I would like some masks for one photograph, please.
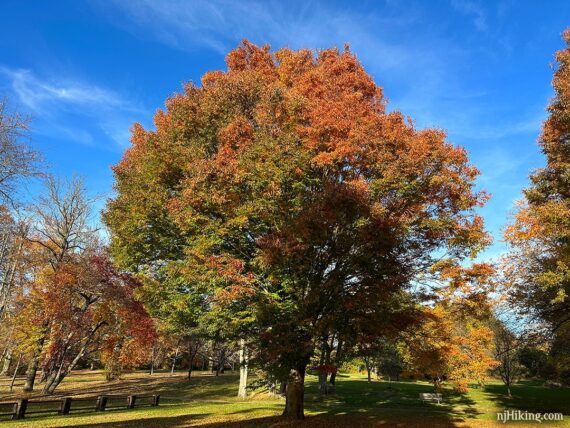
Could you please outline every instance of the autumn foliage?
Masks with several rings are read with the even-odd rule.
[[[139,283],[127,275],[117,272],[105,254],[76,255],[72,260],[58,266],[56,271],[47,266],[40,270],[30,289],[19,300],[20,311],[16,315],[16,335],[20,338],[19,351],[32,354],[38,342],[42,343],[39,359],[42,369],[45,393],[51,394],[59,384],[81,360],[96,351],[102,350],[101,358],[104,364],[110,364],[114,358],[127,369],[144,361],[141,355],[146,352],[146,344],[152,341],[154,333],[153,324],[142,304],[133,295]]]
[[[288,379],[287,415],[302,417],[302,383],[305,371],[319,338],[332,332],[346,336],[360,324],[368,323],[390,329],[410,319],[405,313],[414,307],[403,294],[415,277],[433,264],[433,252],[444,249],[452,259],[473,255],[488,242],[475,208],[485,202],[486,195],[472,190],[478,170],[468,162],[466,151],[447,142],[442,129],[418,129],[401,112],[388,112],[382,90],[364,70],[357,58],[349,50],[327,49],[319,51],[282,49],[273,52],[245,41],[226,56],[228,70],[205,73],[199,86],[189,82],[184,92],[167,99],[165,110],[156,112],[153,131],[134,124],[131,146],[115,169],[117,197],[109,203],[105,219],[112,232],[112,254],[122,267],[138,271],[150,295],[166,297],[182,312],[189,301],[212,330],[227,337],[247,337],[249,346],[258,347],[257,362],[280,379]],[[341,313],[345,322],[337,322]]]
[[[534,298],[546,302],[562,305],[554,317],[568,310],[570,287],[570,153],[568,137],[570,130],[570,29],[562,35],[568,46],[556,54],[557,68],[554,73],[553,85],[556,96],[548,107],[549,116],[544,123],[539,143],[547,161],[546,166],[535,172],[531,177],[531,186],[525,190],[525,198],[516,214],[514,223],[507,228],[505,235],[512,246],[510,261],[511,275],[519,280],[515,285],[518,289],[517,297],[523,301]]]
[[[504,233],[510,245],[510,250],[505,259],[505,281],[512,305],[518,313],[540,327],[549,345],[552,358],[549,377],[557,378],[558,372],[570,374],[570,358],[567,353],[570,338],[570,222],[570,29],[562,34],[567,47],[555,53],[556,64],[552,84],[555,95],[547,108],[549,115],[545,121],[538,141],[547,164],[530,175],[531,184],[524,192],[524,198],[520,203],[513,220]]]

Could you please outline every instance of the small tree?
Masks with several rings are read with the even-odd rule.
[[[521,339],[515,333],[511,331],[500,321],[496,321],[493,326],[494,334],[494,356],[498,363],[495,372],[499,375],[506,387],[508,397],[512,398],[511,390],[512,386],[520,377],[523,373],[524,368],[520,362],[519,355],[520,357]]]
[[[465,393],[470,382],[475,382],[483,384],[490,370],[496,367],[497,363],[492,356],[493,342],[493,334],[490,328],[475,318],[461,315],[461,309],[453,306],[440,304],[432,308],[426,309],[425,320],[419,328],[405,333],[404,339],[407,345],[406,354],[406,360],[419,376],[423,376],[432,381],[436,390],[442,390],[445,379],[451,381],[456,392]]]

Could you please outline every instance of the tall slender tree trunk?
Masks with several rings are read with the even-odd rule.
[[[372,369],[370,359],[367,357],[365,357],[364,360],[366,365],[367,375],[367,382],[370,383],[371,383],[371,373]]]
[[[175,352],[173,359],[173,360],[170,373],[171,377],[174,374],[176,363],[178,356],[179,351],[179,347],[177,345]]]
[[[340,363],[342,356],[343,342],[342,342],[339,337],[338,341],[336,353],[335,358],[335,364],[337,367],[341,364]],[[337,372],[333,372],[330,377],[329,382],[331,385],[335,385]]]
[[[239,367],[240,373],[238,393],[238,397],[243,398],[247,397],[247,391],[248,369],[248,360],[247,351],[244,338],[240,340],[239,361]]]
[[[304,382],[306,367],[306,365],[302,365],[295,369],[291,370],[286,389],[286,398],[285,409],[282,415],[296,419],[304,419]]]
[[[2,290],[0,294],[0,319],[1,319],[8,303],[10,296],[11,292],[11,288],[13,284],[16,270],[19,258],[23,247],[23,243],[20,243],[16,252],[14,256],[14,259],[7,273],[2,281]]]
[[[13,352],[12,348],[8,348],[5,353],[3,360],[3,364],[2,369],[0,372],[0,376],[4,376],[8,375],[10,366],[11,365]]]
[[[20,365],[22,357],[22,355],[20,354],[15,368],[12,376],[10,385],[9,390],[12,391],[17,375]]]
[[[224,372],[225,361],[226,357],[225,359],[226,352],[224,347],[220,352],[219,355],[218,360],[218,364],[216,368],[216,372],[215,376],[218,376],[221,375],[219,374]]]
[[[189,353],[189,364],[187,376],[189,380],[191,377],[194,364],[197,353],[197,351],[193,351],[192,348]]]

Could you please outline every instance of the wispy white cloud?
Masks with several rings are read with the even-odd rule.
[[[23,104],[34,110],[41,109],[43,105],[51,103],[60,103],[68,105],[93,106],[101,106],[107,108],[114,108],[124,105],[123,101],[115,94],[111,92],[95,86],[88,86],[75,83],[52,83],[40,79],[29,70],[12,70],[1,66],[0,72],[6,76],[11,82],[12,88],[15,93]]]
[[[275,49],[284,46],[322,48],[334,46],[342,47],[347,42],[380,84],[389,86],[395,83],[404,87],[394,105],[397,109],[406,106],[408,98],[414,106],[426,104],[425,112],[432,111],[431,105],[441,96],[462,96],[466,92],[458,85],[456,77],[464,66],[466,53],[464,47],[437,34],[437,26],[422,32],[415,30],[425,24],[425,18],[416,7],[403,7],[399,2],[388,2],[378,11],[360,11],[356,8],[335,7],[323,2],[308,1],[296,6],[281,2],[265,1],[243,1],[237,2],[225,0],[195,1],[182,1],[134,0],[127,2],[116,0],[110,8],[109,3],[99,1],[100,9],[116,25],[142,38],[149,38],[183,51],[193,52],[199,49],[214,50],[223,56],[242,39],[247,38],[258,44],[270,43]]]
[[[113,1],[115,8],[108,8],[109,2],[98,2],[115,24],[142,37],[150,37],[170,46],[187,51],[193,51],[199,48],[209,48],[225,55],[240,39],[247,38],[258,43],[268,43],[278,46],[325,48],[334,45],[341,46],[346,42],[367,47],[371,59],[384,69],[404,64],[409,64],[415,53],[421,53],[421,46],[416,50],[395,42],[389,43],[378,37],[371,37],[373,32],[389,32],[413,25],[417,18],[412,11],[404,15],[394,13],[376,14],[361,14],[347,8],[332,8],[322,3],[307,1],[301,7],[273,1],[230,1],[226,0],[196,1],[190,2],[181,0],[165,1],[143,0]]]
[[[495,195],[483,212],[497,243],[482,257],[494,258],[504,250],[500,238],[506,212],[525,181],[532,151],[516,152],[520,146],[501,147],[501,142],[519,139],[528,145],[533,145],[544,115],[543,104],[526,103],[524,107],[514,109],[508,100],[495,98],[493,92],[473,75],[473,69],[480,66],[482,59],[496,62],[512,50],[508,34],[491,25],[491,21],[509,8],[508,0],[504,0],[494,9],[485,8],[476,0],[449,0],[450,15],[437,16],[424,1],[412,5],[390,0],[376,3],[377,8],[340,7],[316,0],[297,4],[269,1],[198,0],[191,2],[180,0],[132,0],[128,2],[113,0],[114,7],[109,7],[109,2],[101,2],[101,8],[116,25],[143,39],[150,39],[191,54],[209,49],[223,56],[244,37],[258,44],[269,43],[274,49],[284,46],[322,48],[342,45],[347,42],[379,84],[385,86],[391,109],[397,109],[413,117],[418,128],[438,126],[447,130],[453,143],[465,144],[483,173],[478,184]],[[456,39],[445,30],[446,26],[456,26],[459,18],[462,26],[473,26],[474,31],[463,32]],[[489,39],[501,41],[489,49]],[[463,34],[469,33],[469,41]]]
[[[129,129],[136,116],[144,112],[144,109],[110,90],[93,84],[66,79],[55,80],[41,78],[30,70],[20,69],[12,69],[0,66],[0,80],[4,81],[9,90],[26,111],[32,114],[37,132],[46,135],[89,145],[100,145],[104,148],[111,148],[95,134],[103,133],[115,142],[118,148],[122,148],[128,144]]]

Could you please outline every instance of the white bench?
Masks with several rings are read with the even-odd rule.
[[[442,399],[442,394],[438,393],[420,393],[419,395],[421,400],[424,401],[437,401],[437,402],[439,405]]]

